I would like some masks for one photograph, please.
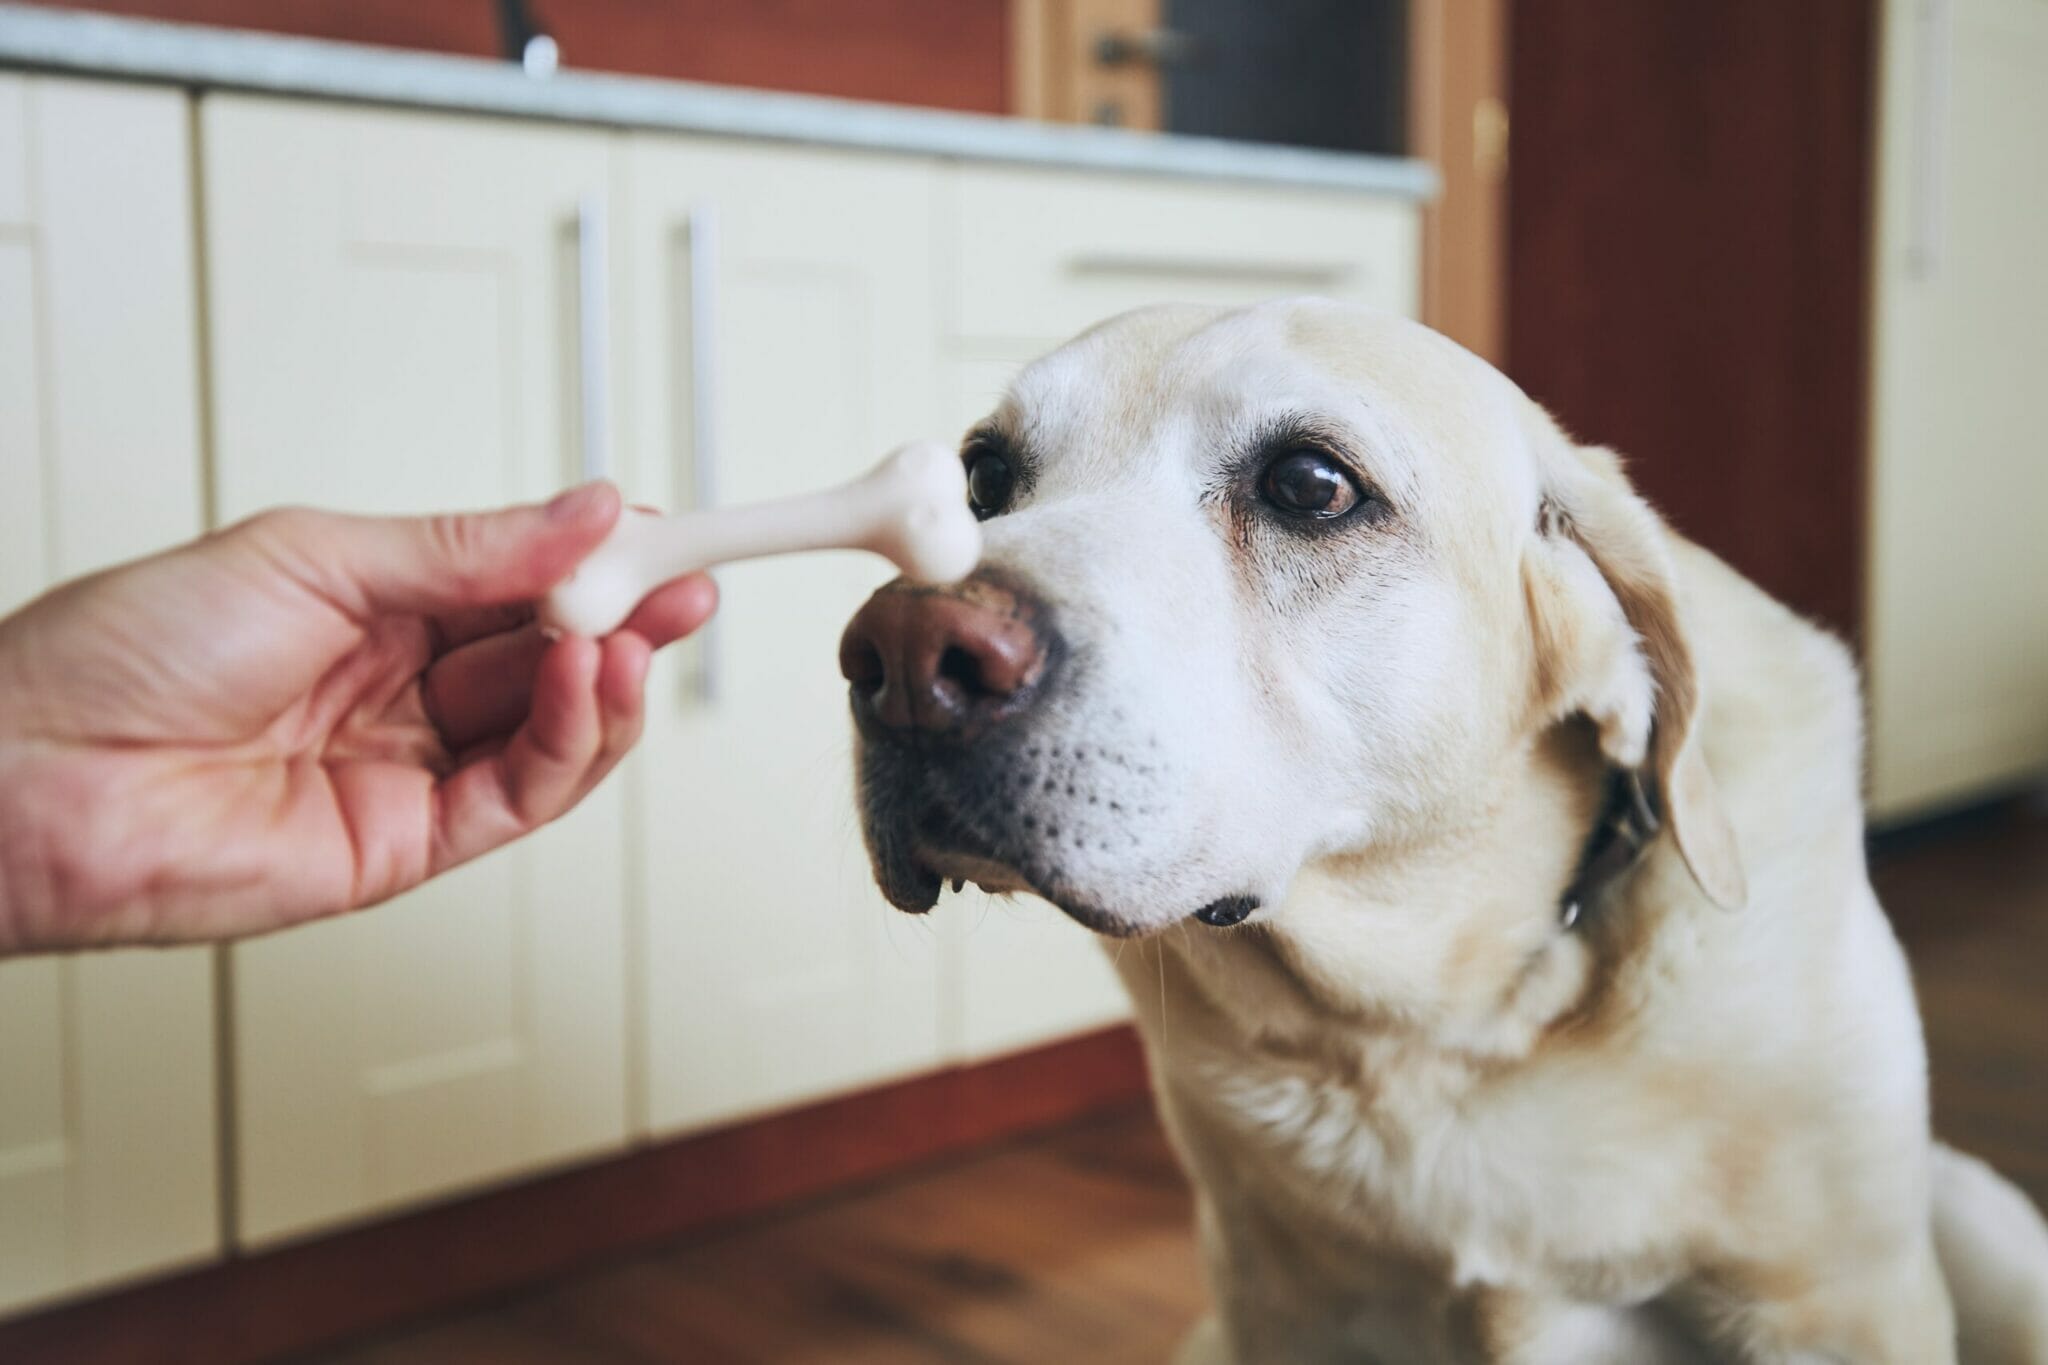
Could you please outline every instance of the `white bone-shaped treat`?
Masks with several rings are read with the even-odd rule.
[[[542,626],[597,637],[620,627],[643,597],[670,580],[725,562],[802,551],[845,548],[866,550],[885,556],[912,580],[938,583],[958,581],[973,571],[981,552],[981,527],[969,507],[964,470],[958,454],[938,442],[924,441],[900,447],[866,475],[840,487],[774,501],[665,516],[628,510],[602,544],[544,598],[538,615]]]

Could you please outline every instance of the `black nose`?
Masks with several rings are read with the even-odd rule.
[[[982,580],[970,580],[956,588],[941,590],[894,583],[875,593],[849,623],[840,645],[840,669],[850,684],[855,715],[887,730],[957,736],[980,724],[1006,719],[1026,709],[1047,667],[1049,648],[1038,605],[1008,589]]]

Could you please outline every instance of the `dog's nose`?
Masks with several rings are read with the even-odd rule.
[[[1048,644],[1037,605],[1005,587],[974,578],[956,588],[935,589],[896,582],[875,593],[850,622],[840,644],[840,670],[849,683],[856,715],[890,730],[955,736],[978,724],[1009,717],[1024,708],[1048,665]]]

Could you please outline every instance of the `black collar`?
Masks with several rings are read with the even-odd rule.
[[[1605,801],[1582,848],[1574,877],[1559,899],[1559,922],[1568,932],[1577,926],[1583,913],[1610,885],[1634,866],[1659,830],[1659,820],[1648,799],[1638,771],[1617,768],[1609,771]]]

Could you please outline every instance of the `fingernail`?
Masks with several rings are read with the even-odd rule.
[[[560,493],[546,505],[545,516],[552,523],[568,524],[576,522],[589,512],[603,495],[604,485],[601,481],[594,481]]]

